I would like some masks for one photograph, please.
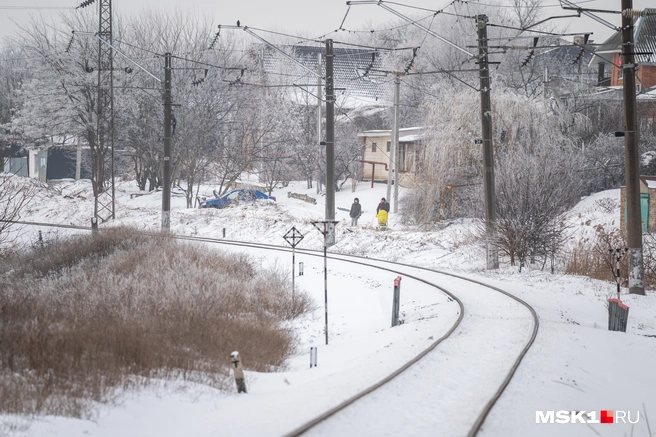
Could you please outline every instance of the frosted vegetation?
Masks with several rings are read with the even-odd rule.
[[[91,238],[57,241],[19,253],[4,253],[0,268],[0,334],[0,411],[84,415],[86,399],[107,400],[115,387],[147,381],[142,377],[178,376],[222,386],[226,374],[215,357],[226,357],[232,335],[243,335],[259,344],[239,343],[254,370],[277,369],[294,348],[294,337],[282,328],[283,322],[309,310],[310,301],[298,296],[293,305],[282,291],[289,286],[278,271],[263,271],[246,258],[232,258],[158,237],[144,238],[125,229]],[[585,98],[585,91],[596,84],[596,70],[557,55],[558,50],[539,51],[527,61],[528,51],[496,51],[490,58],[501,63],[490,69],[499,241],[503,262],[523,268],[559,269],[612,281],[609,248],[626,247],[617,227],[599,226],[572,245],[573,225],[565,214],[582,196],[622,185],[624,180],[623,140],[611,134],[622,129],[621,101]],[[210,184],[222,195],[245,173],[258,178],[269,192],[292,181],[304,181],[320,193],[325,176],[324,149],[317,144],[317,102],[312,85],[299,86],[287,71],[262,75],[261,44],[240,34],[224,32],[213,41],[217,24],[183,12],[169,16],[153,11],[136,16],[122,16],[116,11],[113,44],[157,77],[163,77],[163,53],[173,52],[173,94],[176,121],[172,159],[173,185],[184,194],[187,207],[198,206],[200,184]],[[419,230],[433,230],[463,219],[480,220],[483,216],[481,147],[473,142],[481,136],[477,65],[469,57],[412,27],[395,21],[382,32],[338,33],[340,40],[377,47],[387,71],[439,72],[401,77],[400,127],[423,126],[422,152],[417,158],[416,176],[399,209],[404,224]],[[54,24],[36,19],[13,40],[0,44],[0,140],[12,153],[28,147],[46,147],[62,139],[78,138],[98,156],[108,156],[108,147],[97,136],[97,39],[79,34],[71,40],[71,30],[97,30],[96,8],[65,12]],[[162,84],[118,56],[114,65],[114,112],[116,172],[148,192],[162,187]],[[338,96],[336,112],[335,189],[342,190],[361,182],[362,139],[356,134],[368,129],[391,128],[390,88],[377,100],[363,101],[343,93]],[[512,8],[487,10],[482,3],[453,4],[456,11],[470,16],[486,12],[491,23],[524,28],[551,14],[537,0],[515,0]],[[475,21],[451,15],[426,13],[416,20],[463,48],[476,41]],[[39,186],[16,184],[11,177],[0,178],[0,220],[15,220]],[[655,174],[656,126],[643,126],[639,141],[642,174]],[[645,236],[646,287],[656,287],[656,242]],[[490,42],[516,44],[518,30],[490,26]],[[288,51],[299,39],[270,34],[266,38]],[[534,29],[555,32],[556,21],[548,21]],[[558,38],[543,36],[539,45],[555,45]],[[7,222],[0,221],[0,244],[6,236]],[[102,177],[93,181],[95,193],[102,189]],[[393,79],[380,73],[382,83]],[[546,67],[550,81],[543,82]]]
[[[148,383],[149,378],[181,379],[209,384],[220,389],[226,387],[228,371],[224,361],[237,343],[241,353],[249,357],[248,369],[258,371],[279,370],[296,345],[294,333],[285,328],[285,322],[310,310],[312,302],[304,292],[297,293],[293,301],[289,293],[289,277],[276,270],[262,268],[244,255],[225,255],[218,250],[180,242],[166,237],[140,234],[125,228],[115,228],[96,234],[38,244],[31,249],[5,255],[0,270],[0,408],[3,413],[50,414],[83,417],[90,415],[90,401],[109,401],[116,389]]]

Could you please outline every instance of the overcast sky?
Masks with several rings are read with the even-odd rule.
[[[165,10],[183,9],[213,16],[216,24],[235,24],[238,19],[243,25],[312,36],[319,36],[339,27],[347,11],[346,0],[113,0],[112,6],[115,11],[124,14],[135,14],[150,8]],[[26,23],[30,14],[57,15],[58,11],[52,7],[73,8],[80,4],[83,0],[0,0],[0,37],[10,36],[18,31],[16,23]],[[369,28],[380,28],[396,17],[375,4],[352,6],[344,24],[344,28],[361,30],[365,25]],[[610,36],[614,31],[588,18],[557,20],[563,27],[569,25],[569,32],[595,32],[591,38],[600,43]],[[584,8],[620,10],[620,0],[589,0],[579,2]],[[437,10],[448,4],[450,0],[394,0],[400,3]],[[572,12],[560,9],[556,0],[543,0],[543,5],[547,6],[542,16],[566,15]],[[416,15],[422,12],[388,3],[404,15]],[[606,14],[597,14],[602,18],[619,26],[620,15]],[[634,8],[643,8],[655,0],[634,0]],[[458,12],[466,13],[466,7],[460,2]],[[498,0],[477,0],[481,3],[492,3]],[[16,9],[32,7],[41,9]],[[455,12],[452,6],[448,11]]]

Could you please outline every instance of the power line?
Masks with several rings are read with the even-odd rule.
[[[338,44],[343,45],[355,47],[371,49],[374,51],[384,50],[385,51],[399,51],[416,49],[418,47],[410,47],[390,48],[380,47],[363,45],[359,44],[343,42],[338,41],[334,41],[334,44]],[[335,55],[335,57],[339,57],[341,55]]]
[[[246,68],[238,67],[230,67],[218,66],[216,65],[190,59],[187,58],[174,55],[171,55],[171,57],[177,59],[193,63],[200,65],[207,66],[214,68],[225,70],[246,70]]]
[[[281,36],[283,36],[302,40],[297,43],[298,44],[309,41],[315,42],[319,44],[323,44],[323,41],[317,39],[301,37],[302,36],[293,35],[279,32],[263,29],[253,27],[249,26],[242,26],[244,25],[240,26],[246,28],[253,30],[256,30],[261,32],[273,34]],[[225,27],[227,26],[222,26]]]
[[[9,10],[73,10],[76,8],[71,7],[57,6],[0,6],[0,9]]]
[[[322,39],[331,34],[336,33],[340,31],[357,34],[358,33],[374,33],[391,31],[407,27],[413,25],[410,23],[400,24],[400,25],[389,28],[376,29],[366,30],[353,30],[341,28],[338,29],[318,37],[318,39]],[[416,20],[415,22],[420,22],[426,20],[435,16],[435,14],[432,14]]]
[[[158,57],[162,57],[164,55],[163,54],[134,45],[121,40],[114,39],[114,43],[115,42],[134,48],[154,55]]]
[[[472,4],[478,6],[486,6],[499,8],[504,9],[515,9],[517,6],[495,4],[481,3],[477,1],[473,2],[466,0],[459,0],[460,3],[468,4]],[[531,6],[532,9],[561,8],[561,4],[553,4],[551,5],[545,5]],[[596,0],[585,0],[577,3],[580,4],[593,2]]]

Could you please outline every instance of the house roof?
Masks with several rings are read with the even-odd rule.
[[[412,127],[408,128],[399,128],[399,141],[409,142],[416,141],[421,137],[421,132],[423,129],[423,127]],[[369,130],[359,133],[358,132],[358,137],[376,138],[385,137],[390,137],[392,130]]]
[[[566,65],[573,65],[577,64],[580,58],[582,64],[587,65],[593,55],[591,52],[593,47],[592,41],[584,43],[583,40],[579,41],[574,41],[575,46],[563,39],[559,39],[551,40],[547,39],[547,41],[552,41],[553,47],[542,52],[538,56],[548,57],[555,62],[559,62]]]
[[[643,90],[643,92],[637,95],[635,99],[642,100],[656,100],[656,86],[654,86]]]
[[[644,10],[645,16],[639,18],[636,24],[634,36],[635,48],[635,61],[637,64],[650,65],[656,65],[656,9],[652,8],[648,8]],[[605,41],[602,45],[598,47],[589,65],[592,66],[601,63],[612,63],[612,53],[620,52],[622,42],[621,33],[618,31]]]
[[[381,54],[378,50],[334,47],[333,52],[334,85],[338,94],[343,92],[353,96],[374,99],[386,96],[390,88],[385,84],[386,78],[374,70],[382,70]],[[264,72],[274,75],[285,76],[290,83],[317,83],[317,77],[295,62],[267,46],[264,52]],[[295,46],[277,46],[282,50],[308,69],[312,71],[318,71],[318,54],[322,55],[321,59],[322,63],[321,70],[325,76],[325,46],[293,45]]]
[[[616,32],[599,46],[595,51],[594,55],[590,61],[589,66],[593,66],[602,63],[612,63],[612,53],[619,52],[621,45],[621,32]]]
[[[656,65],[656,9],[650,8],[652,9],[645,9],[645,13],[650,15],[645,16],[638,22],[635,40],[635,58],[637,63],[642,64],[647,64]]]
[[[400,142],[413,142],[417,141],[421,139],[421,135],[419,134],[412,134],[414,135],[410,135],[400,136],[399,139]]]

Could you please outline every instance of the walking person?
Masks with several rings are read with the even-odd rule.
[[[379,204],[376,211],[377,213],[377,215],[380,211],[381,210],[385,210],[388,214],[390,210],[390,204],[386,201],[387,200],[383,197],[379,203]]]
[[[356,197],[351,207],[350,212],[351,222],[351,226],[357,226],[357,223],[358,219],[361,215],[362,210],[361,209],[361,204],[359,203],[359,199]]]
[[[390,205],[385,198],[382,198],[376,210],[376,216],[378,219],[379,226],[382,228],[386,228],[387,224],[388,214],[390,209]]]

